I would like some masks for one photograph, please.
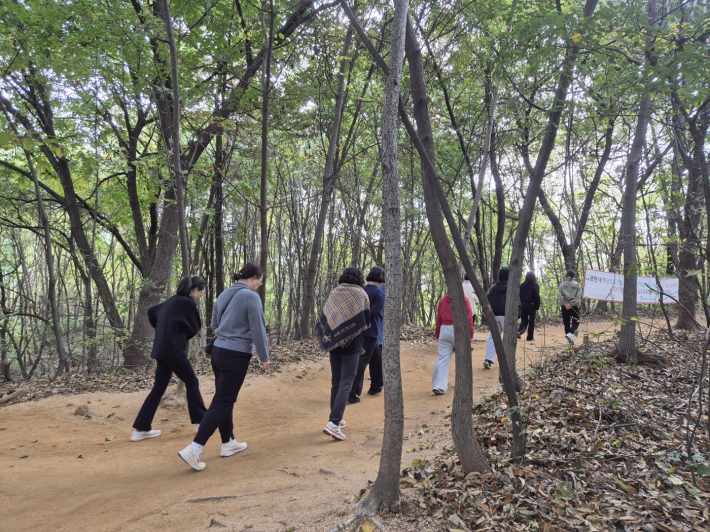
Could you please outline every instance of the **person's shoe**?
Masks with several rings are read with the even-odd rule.
[[[135,442],[141,441],[143,440],[157,437],[161,435],[161,431],[156,429],[148,431],[139,431],[134,429],[132,436],[131,435],[130,441]]]
[[[369,374],[367,378],[369,380],[371,380],[371,376]]]
[[[205,470],[206,464],[200,461],[200,455],[196,455],[193,453],[190,445],[189,445],[177,454],[191,467],[197,471]]]
[[[483,365],[484,369],[491,369],[491,368],[493,364],[491,361],[485,360],[484,361]]]
[[[243,451],[247,449],[247,443],[243,442],[241,443],[234,440],[232,442],[222,443],[220,457],[228,457]]]
[[[347,402],[351,404],[358,403],[361,401],[360,397],[356,396],[349,396],[347,400]]]
[[[432,390],[435,396],[436,395],[443,395],[445,392],[443,390],[439,389],[434,389]]]
[[[196,432],[199,432],[199,428],[200,424],[195,424],[195,428]]]
[[[571,334],[573,333],[568,333],[565,335],[568,341],[569,345],[573,345],[575,344],[575,340],[573,335]]]
[[[381,387],[371,387],[368,391],[367,393],[370,395],[374,395],[378,393],[382,392],[383,388]]]
[[[345,420],[341,420],[339,424],[339,428],[342,429],[347,427],[347,424]]]
[[[520,332],[517,333],[517,338],[520,339],[522,338],[522,333]]]
[[[342,441],[346,440],[346,436],[341,431],[340,427],[336,425],[329,421],[326,426],[323,430],[324,433],[330,436],[335,440]]]

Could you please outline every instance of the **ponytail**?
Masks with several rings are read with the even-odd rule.
[[[232,278],[234,282],[241,280],[250,279],[254,277],[261,278],[264,276],[264,270],[260,266],[253,262],[247,262],[238,273],[233,274]]]

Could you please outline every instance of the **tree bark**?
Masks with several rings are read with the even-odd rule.
[[[618,348],[619,354],[629,364],[637,364],[638,352],[636,348],[637,298],[637,287],[638,267],[636,247],[636,212],[639,169],[645,143],[651,105],[650,93],[647,84],[647,77],[646,68],[651,58],[647,57],[642,78],[645,87],[642,94],[634,137],[627,157],[623,206],[619,239],[619,243],[623,250],[623,265],[624,281],[621,326]],[[656,0],[649,0],[647,18],[651,24],[656,17]],[[652,47],[653,37],[647,41],[647,48]]]
[[[387,287],[385,301],[385,316],[383,342],[383,368],[385,403],[385,423],[379,473],[371,492],[364,504],[365,508],[377,510],[384,503],[394,503],[400,499],[399,484],[404,425],[403,398],[400,361],[400,334],[402,318],[402,298],[403,288],[402,277],[400,191],[398,164],[397,117],[404,56],[406,23],[409,4],[409,0],[395,0],[390,51],[390,64],[385,83],[385,98],[382,115],[382,158],[385,217],[385,243]],[[342,6],[351,14],[344,0]],[[350,33],[356,21],[351,20]]]
[[[426,209],[432,237],[443,271],[451,303],[451,308],[454,321],[455,354],[456,358],[455,390],[452,411],[452,434],[462,468],[465,473],[490,471],[490,466],[477,440],[471,413],[473,408],[473,390],[470,333],[467,316],[466,303],[455,254],[449,242],[440,208],[432,183],[439,177],[430,174],[426,167],[422,165],[422,183]],[[428,99],[421,50],[411,20],[407,18],[406,44],[405,49],[410,71],[411,93],[419,136],[432,164],[435,160],[433,135],[427,101]]]

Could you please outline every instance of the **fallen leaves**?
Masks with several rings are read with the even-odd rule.
[[[698,357],[692,346],[702,345],[700,337],[689,335],[669,340],[666,334],[651,335],[644,350],[667,356],[668,366],[659,368],[621,366],[610,357],[615,343],[600,343],[555,354],[554,358],[531,370],[528,387],[518,396],[526,421],[526,459],[520,463],[510,461],[511,429],[505,393],[496,394],[474,407],[479,441],[490,462],[492,472],[463,474],[454,451],[445,449],[433,460],[415,459],[403,472],[403,495],[425,530],[452,529],[502,531],[644,530],[681,532],[710,529],[710,466],[708,424],[697,412],[697,401],[691,405],[692,415],[688,415],[688,398],[697,386]],[[691,433],[695,439],[690,453],[687,443]]]

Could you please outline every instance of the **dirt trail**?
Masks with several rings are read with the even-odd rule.
[[[363,397],[361,403],[346,407],[347,442],[335,442],[320,431],[327,421],[330,380],[329,362],[325,359],[284,366],[280,374],[248,376],[234,411],[236,439],[248,442],[248,450],[229,458],[221,458],[218,433],[208,443],[202,456],[208,467],[198,474],[181,461],[176,453],[192,440],[194,433],[185,409],[160,407],[153,426],[164,431],[158,439],[130,443],[131,425],[147,392],[127,394],[103,393],[58,397],[0,408],[0,531],[122,531],[169,530],[175,532],[205,530],[212,518],[238,531],[328,530],[341,522],[353,507],[345,501],[377,476],[383,424],[383,394]],[[406,433],[402,464],[407,467],[413,458],[434,454],[451,442],[447,418],[454,390],[438,398],[431,393],[431,376],[436,356],[436,343],[418,344],[402,342],[402,359]],[[565,344],[561,328],[538,330],[536,343],[519,342],[519,369]],[[486,334],[479,333],[474,343],[473,370],[475,400],[498,387],[498,371],[482,369]],[[579,332],[613,332],[613,325],[608,323],[592,323]],[[207,404],[214,392],[214,380],[203,377],[200,384]],[[72,415],[79,405],[86,405],[101,415],[90,419]],[[229,495],[233,498],[192,502],[188,499]],[[450,383],[454,383],[452,363]]]

